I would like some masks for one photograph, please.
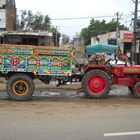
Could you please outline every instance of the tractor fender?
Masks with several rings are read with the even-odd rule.
[[[84,66],[83,73],[84,71],[84,75],[90,71],[93,70],[98,69],[96,70],[101,70],[107,73],[109,73],[109,69],[105,66],[93,65],[89,65],[85,67]]]

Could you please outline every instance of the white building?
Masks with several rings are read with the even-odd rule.
[[[120,46],[120,48],[124,54],[128,54],[126,55],[130,56],[130,52],[132,47],[133,36],[133,32],[132,31],[128,31],[122,30],[117,34],[116,30],[115,32],[109,32],[105,34],[99,35],[96,37],[92,37],[91,40],[91,45],[94,44],[95,44],[96,40],[96,38],[99,38],[100,42],[100,43],[111,44]]]
[[[5,5],[7,0],[0,0],[0,8],[1,8]]]

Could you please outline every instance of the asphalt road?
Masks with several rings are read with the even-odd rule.
[[[56,96],[57,94],[53,94],[55,96],[49,97],[48,96],[44,98],[41,96],[34,97],[34,99],[28,102],[20,102],[10,101],[5,98],[0,97],[0,140],[139,140],[140,138],[140,100],[135,98],[132,96],[110,96],[106,99],[102,100],[96,100],[86,99],[82,97],[66,96]]]
[[[126,112],[120,111],[114,111],[108,112],[105,111],[98,113],[90,115],[89,114],[85,115],[68,115],[58,116],[36,115],[32,116],[25,114],[27,115],[20,115],[16,114],[9,116],[4,116],[4,115],[0,117],[0,139],[3,140],[57,140],[94,140],[92,139],[99,140],[123,140],[139,140],[140,136],[140,135],[136,135],[116,136],[106,137],[103,135],[107,133],[126,132],[134,132],[140,130],[140,120],[139,122],[140,111],[135,111],[137,110],[131,111],[130,110]]]
[[[55,116],[49,115],[51,116],[45,115],[46,114],[40,115],[36,114],[36,115],[25,114],[20,115],[15,112],[11,114],[1,114],[0,119],[0,140],[55,140],[108,140],[139,140],[140,138],[140,133],[136,135],[113,136],[104,136],[104,135],[109,133],[128,132],[133,132],[140,131],[140,120],[139,122],[140,111],[138,110],[124,110],[126,111],[115,110],[113,111],[105,110],[100,112],[90,115],[92,114],[77,115],[73,114],[65,115],[53,115]]]

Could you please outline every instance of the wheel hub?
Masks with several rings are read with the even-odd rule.
[[[94,81],[93,84],[93,88],[99,88],[100,84],[98,81]]]
[[[88,89],[93,93],[91,94],[101,94],[105,89],[106,85],[105,81],[103,77],[95,76],[94,76],[90,78],[87,84]]]
[[[13,90],[16,95],[20,96],[24,96],[28,91],[28,86],[26,82],[21,80],[20,80],[16,82],[15,82],[13,86]]]

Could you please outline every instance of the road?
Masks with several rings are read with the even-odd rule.
[[[76,96],[73,91],[65,91],[61,94],[42,91],[36,91],[35,95],[31,101],[25,102],[21,102],[9,101],[5,93],[1,91],[0,102],[0,140],[63,140],[123,140],[140,140],[140,123],[139,119],[140,113],[140,100],[135,98],[127,93],[126,89],[120,90],[119,88],[120,95],[115,95],[118,88],[112,90],[110,94],[106,99],[102,100],[85,99],[83,96],[78,95]]]

